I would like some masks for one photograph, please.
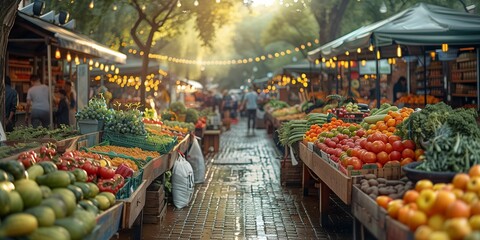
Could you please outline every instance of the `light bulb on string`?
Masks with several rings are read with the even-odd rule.
[[[113,6],[113,11],[116,11],[117,9],[117,5],[115,3]]]
[[[92,9],[94,8],[94,0],[91,0],[90,5],[89,3],[89,8]]]
[[[89,60],[89,64],[91,67],[94,63],[92,59]]]
[[[67,62],[70,62],[72,59],[69,51],[68,50],[66,57]]]
[[[448,52],[448,46],[449,48],[448,44],[444,43],[443,45],[442,43],[442,51],[444,52]]]
[[[370,44],[368,48],[369,51],[373,51],[374,49],[374,48],[373,44]]]
[[[199,4],[198,0],[195,0],[194,2],[194,6],[198,6]]]
[[[55,52],[55,57],[56,59],[60,59],[61,57],[61,53],[59,49],[57,48]]]
[[[361,48],[357,48],[357,53],[361,53],[362,49],[361,51]]]
[[[377,59],[380,59],[381,57],[380,50],[377,50],[377,54],[376,55]]]
[[[220,3],[222,1],[220,0],[216,0],[216,3]]]
[[[76,65],[79,65],[80,63],[80,61],[78,55],[75,56],[75,60],[74,60]]]
[[[365,66],[366,64],[366,60],[362,60],[361,63],[362,66]]]
[[[94,67],[97,68],[98,68],[100,64],[98,63],[100,62],[95,62]]]
[[[399,44],[397,47],[397,57],[401,58],[402,56],[402,50]]]
[[[178,0],[177,5],[177,7],[181,7],[182,5],[180,1],[181,0]]]

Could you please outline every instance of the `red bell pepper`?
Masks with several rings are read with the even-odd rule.
[[[124,177],[124,178],[128,178],[132,176],[133,174],[133,169],[132,169],[128,166],[125,164],[123,163],[119,165],[116,170],[115,173],[120,175]]]
[[[89,161],[85,161],[85,163],[80,167],[83,169],[87,172],[88,175],[94,175],[96,176],[98,171],[98,167],[93,163]]]
[[[115,174],[113,178],[109,179],[100,179],[97,184],[97,185],[99,188],[100,192],[112,192],[110,193],[116,194],[124,185],[124,178],[120,175],[119,174]]]
[[[98,170],[97,175],[102,179],[110,179],[114,177],[116,171],[114,169],[107,167],[99,167]]]

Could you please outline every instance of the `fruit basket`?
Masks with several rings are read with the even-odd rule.
[[[115,132],[109,131],[105,131],[103,135],[103,140],[108,141],[113,145],[121,146],[126,147],[138,147],[144,150],[152,151],[156,151],[162,154],[169,153],[177,143],[177,137],[171,137],[167,136],[163,137],[162,142],[156,142],[148,140],[148,136],[137,135],[127,134],[120,134]]]
[[[413,162],[404,166],[403,165],[403,170],[408,179],[412,180],[410,181],[416,182],[423,179],[428,179],[432,181],[434,183],[447,183],[451,182],[453,178],[456,174],[455,172],[429,172],[422,170],[414,169],[422,162]]]

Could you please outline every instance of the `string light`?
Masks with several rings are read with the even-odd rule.
[[[377,50],[377,54],[376,55],[377,59],[381,59],[381,55],[379,50]]]
[[[357,51],[357,53],[361,53],[362,50],[360,49],[362,48],[358,48]]]
[[[67,62],[71,62],[72,59],[69,51],[68,50],[66,57]]]
[[[177,5],[177,7],[181,7],[182,5],[180,1],[181,0],[178,0]]]
[[[91,0],[90,5],[89,3],[89,8],[92,9],[94,8],[94,0]]]
[[[76,55],[74,60],[76,65],[79,65],[80,63],[80,61],[78,55]]]
[[[430,55],[433,61],[434,59],[435,61],[436,53],[435,51],[431,51],[430,54]]]
[[[89,60],[89,64],[91,67],[94,63],[92,59]]]
[[[198,0],[195,0],[194,2],[194,6],[198,6],[199,4]]]
[[[116,11],[117,9],[117,5],[115,3],[113,6],[113,11]]]
[[[193,59],[187,59],[175,58],[171,56],[149,53],[148,57],[152,59],[161,60],[180,64],[197,65],[225,65],[244,64],[256,62],[264,61],[268,59],[272,59],[286,56],[290,54],[294,51],[300,52],[300,48],[305,49],[308,45],[308,41],[306,44],[301,44],[299,47],[295,47],[292,51],[292,49],[288,49],[271,54],[264,55],[255,57],[251,57],[242,59],[220,60],[206,60],[208,61]],[[144,53],[135,49],[130,48],[127,52],[133,55],[143,55]],[[319,44],[318,38],[314,40],[314,44]],[[309,45],[313,45],[311,41]],[[326,61],[323,58],[322,61]]]
[[[397,57],[401,58],[402,56],[402,50],[399,44],[397,47]]]
[[[373,51],[374,49],[374,48],[373,44],[370,44],[368,48],[369,51]]]

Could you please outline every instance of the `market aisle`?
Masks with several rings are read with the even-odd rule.
[[[204,184],[197,185],[193,200],[188,208],[176,209],[169,204],[166,222],[163,229],[159,229],[158,225],[144,225],[144,239],[174,239],[178,238],[187,239],[328,239],[330,235],[318,226],[318,215],[309,214],[307,208],[312,212],[318,211],[318,197],[311,196],[302,201],[303,196],[291,192],[299,192],[299,188],[292,189],[280,186],[280,156],[271,139],[264,130],[255,130],[255,134],[246,135],[246,121],[241,121],[238,125],[234,125],[231,130],[221,135],[221,143],[220,152],[209,162],[206,180]],[[306,206],[309,201],[311,206]]]

